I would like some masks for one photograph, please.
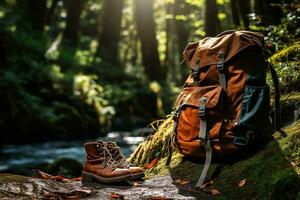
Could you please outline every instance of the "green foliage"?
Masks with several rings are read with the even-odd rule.
[[[276,26],[271,26],[267,27],[266,32],[266,46],[268,47],[270,55],[275,51],[277,51],[292,44],[296,41],[299,41],[300,35],[300,14],[299,3],[292,3],[290,4],[284,4],[282,5],[283,15],[282,21],[280,25]]]

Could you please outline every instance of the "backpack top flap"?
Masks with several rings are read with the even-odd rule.
[[[216,37],[207,37],[197,42],[189,43],[183,52],[183,56],[185,61],[189,64],[191,68],[195,68],[196,64],[193,59],[194,55],[199,55],[194,57],[200,58],[200,63],[197,64],[200,67],[217,64],[219,60],[218,53],[223,51],[224,58],[224,62],[226,62],[236,55],[238,53],[250,46],[256,46],[260,48],[263,46],[264,39],[262,34],[257,32],[243,31],[229,31],[220,34]]]

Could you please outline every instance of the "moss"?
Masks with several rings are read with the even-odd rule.
[[[299,91],[300,81],[300,70],[299,66],[300,62],[300,41],[298,41],[291,45],[274,54],[274,55],[269,58],[269,60],[274,66],[279,78],[282,93],[288,93],[294,91]],[[267,79],[269,84],[270,82],[271,84],[271,78],[269,75]]]
[[[296,42],[292,45],[286,48],[285,48],[271,56],[270,61],[273,63],[278,62],[282,62],[299,59],[300,51],[300,41],[299,41],[297,42]]]
[[[0,178],[0,182],[2,183],[17,182],[23,183],[28,181],[28,177],[23,176],[19,175],[9,174],[1,174]]]
[[[219,189],[223,194],[216,199],[235,199],[239,197],[242,199],[296,199],[300,189],[296,187],[299,183],[300,165],[299,158],[300,153],[299,149],[300,145],[300,120],[299,120],[282,129],[288,136],[283,139],[278,132],[274,134],[274,140],[269,143],[266,147],[255,154],[231,164],[225,164],[213,186]],[[171,166],[166,168],[165,163],[168,155],[167,150],[168,144],[167,142],[172,132],[172,122],[169,117],[157,131],[154,135],[150,137],[147,141],[140,145],[138,149],[131,155],[130,160],[137,164],[142,165],[149,162],[159,154],[160,159],[156,166],[150,170],[146,170],[147,178],[158,176],[170,175],[175,180],[179,178],[185,178],[195,183],[202,171],[203,165],[187,159],[178,153],[174,152],[172,158]],[[213,164],[210,168],[208,178],[213,174],[220,164]],[[238,187],[239,181],[245,178],[247,181],[244,187]]]

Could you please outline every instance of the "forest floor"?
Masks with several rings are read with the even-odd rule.
[[[166,156],[161,155],[158,161],[146,170],[146,181],[141,181],[121,183],[117,185],[107,185],[95,183],[82,183],[78,181],[53,177],[34,178],[10,174],[0,174],[0,199],[76,199],[80,198],[91,199],[164,199],[234,199],[275,199],[290,199],[292,200],[300,198],[300,181],[299,177],[300,173],[300,119],[282,128],[287,137],[282,137],[278,132],[273,135],[274,139],[268,143],[265,147],[255,154],[236,162],[222,165],[214,163],[211,167],[209,178],[211,177],[204,188],[200,189],[194,187],[195,183],[201,171],[203,164],[196,163],[183,159],[180,155],[175,153],[170,168],[165,167]],[[166,120],[152,138],[141,144],[130,159],[136,163],[135,156],[141,163],[144,158],[139,158],[138,153],[144,149],[148,151],[149,155],[158,149],[153,146],[149,147],[152,139],[159,135],[161,139],[164,134],[169,134],[170,120]]]

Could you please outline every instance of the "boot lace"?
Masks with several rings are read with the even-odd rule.
[[[103,162],[100,164],[102,164],[106,167],[107,166],[113,169],[116,169],[119,165],[120,164],[116,162],[112,157],[111,153],[104,147],[100,148],[101,147],[97,146],[97,150],[100,151],[98,152],[103,154]]]
[[[122,152],[121,151],[119,147],[114,147],[112,150],[112,156],[118,160],[121,165],[125,165],[129,167],[133,167],[134,165],[126,160],[126,158]]]

